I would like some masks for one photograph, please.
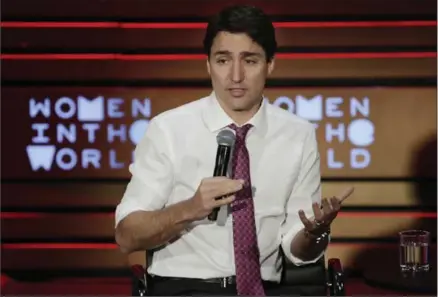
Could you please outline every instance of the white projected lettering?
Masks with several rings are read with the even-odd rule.
[[[135,146],[143,136],[147,128],[151,114],[151,103],[149,98],[126,100],[122,98],[106,98],[99,96],[90,98],[80,95],[74,98],[65,96],[57,98],[46,97],[41,99],[33,98],[29,99],[29,115],[33,122],[30,127],[33,132],[31,143],[25,148],[33,171],[45,170],[49,171],[55,168],[67,171],[77,168],[84,169],[100,169],[104,160],[111,169],[121,169],[126,168],[129,162],[119,160],[118,152],[113,146],[114,144],[131,142]],[[89,146],[85,148],[77,148],[79,144]],[[106,141],[97,143],[96,139],[102,139]],[[119,123],[113,123],[112,120],[118,120]],[[133,152],[128,155],[134,156]]]
[[[117,155],[115,151],[114,150],[110,150],[109,161],[110,159],[110,167],[112,168],[119,169],[124,168],[124,164],[125,165],[123,162],[118,162],[117,159]]]
[[[50,139],[45,133],[49,128],[49,124],[45,123],[36,123],[32,124],[32,130],[36,131],[36,135],[32,138],[32,142],[35,143],[39,144],[42,143],[49,143]]]
[[[84,130],[88,132],[87,137],[89,143],[95,143],[96,135],[96,131],[100,130],[99,129],[99,124],[95,123],[85,123],[87,124],[83,124],[82,127]]]
[[[327,142],[331,143],[336,139],[339,143],[343,143],[345,140],[345,124],[341,123],[339,123],[333,124],[329,123],[325,126],[325,130],[326,140]]]
[[[55,104],[54,106],[56,115],[60,118],[63,119],[69,119],[73,117],[76,112],[76,106],[74,101],[70,98],[66,97],[61,97],[63,98],[58,99]]]
[[[367,147],[373,144],[375,140],[374,136],[375,130],[374,124],[369,120],[370,110],[370,101],[368,97],[361,98],[353,97],[348,98],[335,96],[327,97],[319,94],[317,95],[308,97],[300,95],[293,97],[281,96],[274,100],[273,105],[279,106],[315,124],[316,129],[324,129],[325,141],[329,144],[336,143],[346,145],[348,144],[352,146],[347,157],[338,155],[333,147],[329,147],[326,152],[327,167],[331,169],[339,169],[347,167],[354,169],[364,169],[371,165],[371,155]],[[321,120],[324,120],[325,125],[321,126]],[[350,118],[347,122],[346,117]]]
[[[82,96],[78,96],[77,102],[78,108],[78,112],[77,116],[79,121],[104,121],[104,100],[103,96],[99,96],[95,98],[90,99]],[[109,118],[112,115],[108,114]]]
[[[120,107],[123,103],[123,99],[121,98],[109,98],[107,102],[108,106],[108,114],[109,114],[111,118],[121,118],[125,115],[124,114],[121,110],[120,112]]]
[[[66,141],[70,143],[75,143],[77,138],[76,127],[74,124],[65,125],[63,124],[57,124],[56,128],[57,138],[57,142],[59,143],[63,143]]]
[[[41,101],[37,101],[33,98],[29,100],[29,108],[30,116],[31,118],[35,118],[38,114],[42,114],[43,117],[48,118],[50,117],[50,100],[49,98],[45,98],[45,99]]]
[[[75,97],[67,96],[60,96],[56,98],[45,96],[38,98],[32,96],[29,100],[29,116],[32,122],[29,128],[32,132],[26,151],[29,159],[30,168],[34,171],[49,171],[53,169],[68,171],[76,169],[89,170],[108,168],[115,170],[126,170],[134,155],[134,148],[141,140],[148,126],[152,114],[151,100],[147,98],[128,99],[115,96],[86,96],[79,94]],[[297,94],[293,96],[279,96],[272,103],[313,123],[323,133],[327,148],[324,153],[327,167],[334,170],[345,168],[360,170],[370,166],[372,159],[369,148],[375,141],[375,127],[370,118],[370,101],[368,97],[325,96],[318,94],[307,96]],[[338,152],[340,146],[346,146],[342,153]]]
[[[110,124],[107,127],[108,142],[110,143],[114,143],[115,141],[119,141],[123,143],[126,142],[127,131],[126,126],[127,125],[117,125],[117,127],[114,126],[116,125]]]

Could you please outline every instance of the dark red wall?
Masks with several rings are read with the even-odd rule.
[[[198,0],[160,1],[121,0],[41,1],[2,1],[2,129],[2,200],[2,271],[9,273],[37,270],[57,273],[78,270],[83,272],[120,271],[127,267],[128,259],[116,249],[113,237],[113,211],[121,197],[129,175],[127,168],[134,145],[130,140],[107,143],[108,124],[119,128],[143,117],[132,117],[130,103],[135,99],[150,99],[151,113],[146,119],[166,110],[196,99],[211,92],[201,48],[205,17],[217,12],[227,2]],[[267,96],[273,102],[280,96],[313,98],[320,96],[324,104],[334,97],[342,98],[343,103],[339,108],[346,114],[341,118],[324,116],[317,131],[322,159],[323,191],[325,196],[333,195],[347,185],[354,185],[357,191],[348,201],[333,227],[333,242],[329,248],[328,257],[340,257],[346,267],[360,268],[362,262],[371,260],[377,263],[397,254],[397,231],[410,228],[423,228],[436,233],[436,2],[427,0],[351,0],[272,1],[243,1],[263,6],[276,22],[278,42],[280,47],[276,69],[268,82]],[[370,111],[368,118],[374,125],[374,142],[365,148],[371,155],[370,165],[361,170],[349,167],[351,150],[357,147],[350,142],[326,141],[325,127],[343,122],[348,126],[355,118],[348,113],[353,99],[369,99]],[[68,97],[75,102],[80,95],[92,100],[101,96],[107,105],[109,98],[123,98],[123,118],[106,118],[100,124],[93,143],[74,112],[72,119],[61,119],[54,114],[54,104],[59,98]],[[32,128],[35,123],[48,124],[49,145],[72,148],[79,158],[77,166],[67,171],[54,165],[50,171],[32,169],[26,151],[36,133]],[[56,142],[56,124],[75,125],[78,130],[76,143]],[[99,167],[80,168],[83,149],[99,150],[103,155]],[[29,116],[31,98],[41,103],[47,98],[51,103],[51,116],[47,119],[40,114],[34,118]],[[329,168],[329,150],[335,151],[336,160],[345,163],[342,169]],[[110,169],[110,150],[116,151],[117,161],[125,163],[118,169]]]

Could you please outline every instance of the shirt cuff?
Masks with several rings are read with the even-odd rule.
[[[126,217],[133,212],[137,211],[146,210],[142,206],[134,201],[123,201],[123,203],[121,203],[116,207],[115,214],[115,229],[119,223]]]
[[[305,261],[297,257],[291,253],[291,243],[297,234],[297,233],[303,229],[303,225],[302,224],[298,224],[290,230],[285,234],[283,235],[282,239],[281,244],[284,254],[290,262],[291,261],[295,266],[300,266],[315,263],[324,255],[327,248],[327,247],[316,257],[313,259]],[[330,235],[329,237],[328,236],[330,242]]]

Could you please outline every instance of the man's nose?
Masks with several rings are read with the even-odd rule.
[[[231,75],[231,80],[236,83],[238,82],[242,82],[244,79],[245,74],[244,73],[244,68],[241,64],[240,62],[235,62],[232,64]]]

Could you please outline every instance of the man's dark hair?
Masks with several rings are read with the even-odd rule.
[[[210,56],[212,43],[214,39],[219,32],[223,31],[231,33],[245,33],[255,42],[261,46],[264,50],[268,61],[271,61],[277,49],[277,45],[275,35],[275,29],[269,17],[260,9],[253,6],[245,5],[235,5],[226,8],[216,15],[209,21],[203,43],[205,53]]]

